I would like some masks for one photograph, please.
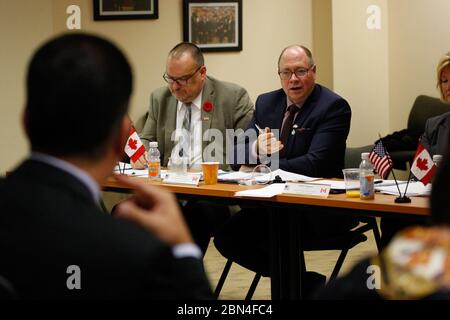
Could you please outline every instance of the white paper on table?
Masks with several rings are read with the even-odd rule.
[[[247,190],[241,191],[235,193],[235,196],[248,197],[253,197],[270,198],[277,195],[282,194],[285,188],[285,184],[281,183],[277,183],[264,187],[265,188]]]
[[[375,187],[381,187],[390,186],[394,186],[396,185],[395,180],[381,180],[383,181],[379,183],[375,183]],[[397,180],[397,182],[399,185],[401,184],[405,184],[408,182],[406,181]]]
[[[308,182],[318,180],[321,178],[315,178],[282,170],[278,169],[270,173],[260,176],[256,177],[256,181],[270,181],[274,180],[277,175],[280,176],[281,179],[286,182]]]
[[[339,180],[330,180],[324,179],[322,180],[318,180],[310,182],[308,183],[315,184],[321,184],[330,185],[331,189],[338,190],[345,190],[345,181]],[[394,180],[377,180],[379,181],[383,181],[379,183],[375,183],[375,188],[387,186],[394,186],[396,185]],[[400,186],[400,184],[404,184],[408,181],[397,181]]]
[[[249,179],[252,177],[252,173],[249,173],[237,171],[236,172],[232,172],[219,175],[218,177],[218,181],[231,182],[236,182],[242,179]]]
[[[407,192],[406,196],[429,196],[431,193],[431,184],[428,184],[426,187],[422,182],[418,181],[420,182],[411,182],[409,183]],[[382,193],[399,196],[399,193],[396,185],[392,185],[394,186],[389,186],[381,187],[375,186],[376,190]],[[401,184],[400,183],[399,188],[402,194],[402,196],[405,191],[406,187],[407,184]]]
[[[146,169],[140,170],[136,170],[130,169],[132,170],[125,170],[125,172],[124,174],[128,176],[139,177],[144,177],[142,178],[148,177],[148,170]],[[114,171],[114,173],[119,174],[121,174],[122,173],[118,171]]]
[[[133,177],[146,178],[148,178],[148,169],[136,170],[130,169],[132,170],[125,170],[125,175]],[[164,179],[166,175],[167,171],[168,170],[161,170],[161,179]],[[120,174],[120,172],[118,171],[114,171],[115,174]]]
[[[318,180],[321,178],[314,178],[302,175],[289,172],[279,169],[273,171],[273,172],[258,176],[254,177],[257,182],[264,182],[273,181],[277,175],[285,182],[308,182]],[[237,182],[240,180],[252,179],[255,175],[251,172],[244,172],[238,171],[219,175],[218,178],[219,181],[228,182]]]

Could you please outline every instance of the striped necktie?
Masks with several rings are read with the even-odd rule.
[[[184,109],[185,107],[185,112],[182,124],[183,134],[184,138],[183,144],[180,150],[179,154],[180,158],[184,156],[189,158],[189,162],[190,164],[191,156],[191,126],[192,110],[191,103],[183,103]]]

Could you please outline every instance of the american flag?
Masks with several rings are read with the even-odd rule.
[[[369,158],[373,164],[375,169],[382,179],[385,179],[388,175],[393,166],[392,161],[387,151],[384,147],[381,140],[379,140],[374,146],[373,150],[370,153]]]

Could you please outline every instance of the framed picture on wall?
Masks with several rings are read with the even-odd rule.
[[[158,19],[158,0],[94,0],[94,20],[118,20],[141,19]]]
[[[204,52],[213,51],[242,51],[242,0],[215,0],[217,1],[207,0],[203,1],[199,0],[183,0],[183,27],[184,41],[188,41],[197,44]]]

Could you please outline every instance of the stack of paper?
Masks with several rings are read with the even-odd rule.
[[[249,172],[233,172],[225,174],[220,175],[218,178],[219,181],[228,182],[237,182],[240,180],[255,178],[256,182],[264,182],[273,181],[277,175],[285,182],[307,182],[317,180],[320,178],[314,178],[302,175],[289,172],[279,169],[272,172],[262,175],[257,176],[253,173]]]
[[[238,172],[235,172],[225,173],[218,176],[218,181],[225,182],[237,182],[240,180],[247,179],[251,179],[252,177],[252,173],[249,173],[237,171]]]
[[[429,196],[431,193],[431,184],[428,184],[426,187],[423,183],[419,182],[410,182],[408,186],[407,192],[406,196]],[[386,194],[394,195],[398,196],[399,194],[398,189],[396,185],[394,185],[390,186],[380,187],[376,186],[376,190]],[[399,188],[402,194],[403,195],[405,191],[406,187],[407,184],[401,184],[400,183]]]
[[[257,181],[270,181],[274,179],[278,174],[283,181],[288,182],[308,182],[320,179],[318,178],[314,178],[299,174],[297,174],[279,169],[276,170],[270,173],[257,177],[256,178]]]

